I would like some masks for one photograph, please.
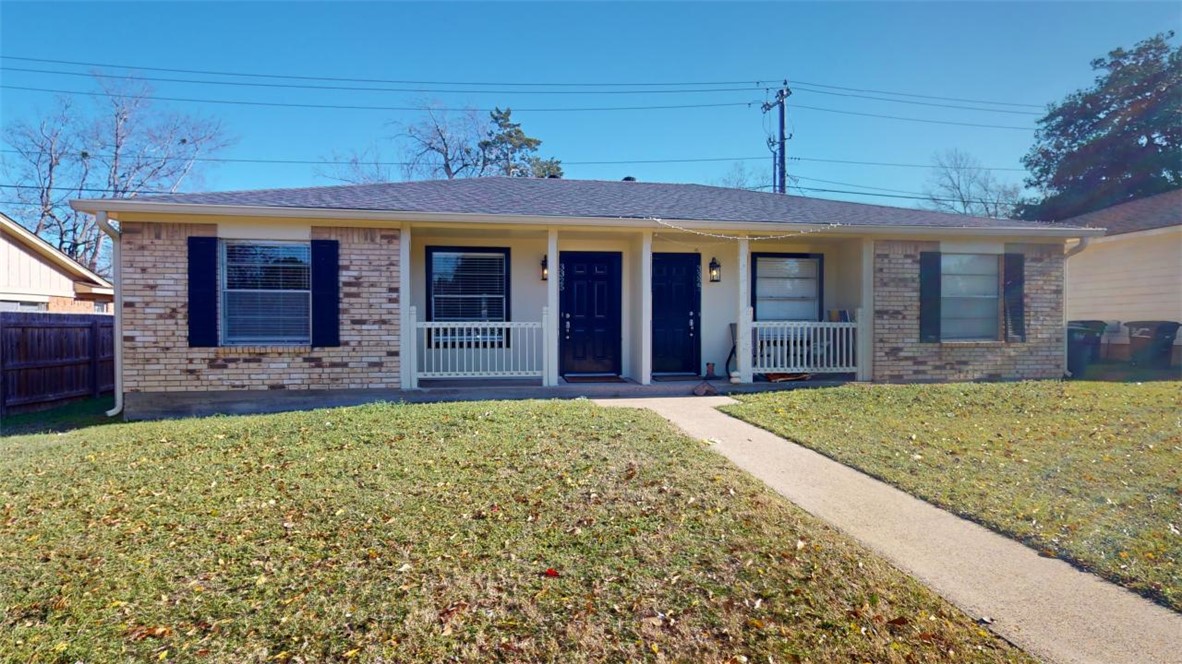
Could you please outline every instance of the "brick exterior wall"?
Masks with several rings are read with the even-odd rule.
[[[50,296],[47,304],[46,311],[56,313],[89,314],[95,313],[95,305],[94,301],[55,296]]]
[[[123,354],[124,391],[134,393],[197,391],[393,388],[399,387],[399,311],[399,230],[391,229],[312,227],[311,239],[339,240],[340,312],[340,346],[327,348],[298,346],[192,348],[188,347],[187,242],[188,236],[217,236],[216,224],[166,224],[127,222],[122,224]]]
[[[1006,252],[1025,254],[1025,290],[1026,342],[964,342],[920,343],[919,338],[919,252],[940,250],[939,242],[876,241],[874,257],[873,380],[883,382],[951,381],[1061,378],[1064,372],[1064,262],[1062,246],[1054,244],[1006,245]]]

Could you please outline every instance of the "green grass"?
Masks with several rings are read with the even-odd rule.
[[[99,398],[79,400],[56,408],[5,416],[0,423],[0,436],[5,436],[66,431],[83,427],[112,423],[118,421],[105,415],[105,411],[113,408],[114,398],[109,396]]]
[[[740,404],[725,411],[882,479],[928,501],[1008,535],[1048,555],[1061,557],[1182,612],[1182,382],[1135,384],[1084,382],[1045,382],[908,386],[856,386],[742,396]]]
[[[868,551],[810,517],[650,412],[602,408],[580,401],[371,406],[290,414],[112,425],[52,435],[0,439],[0,661],[443,661],[869,661],[1029,661],[1022,654]]]

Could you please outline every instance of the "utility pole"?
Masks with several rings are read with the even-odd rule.
[[[761,108],[765,113],[778,106],[779,114],[779,127],[778,146],[775,152],[775,161],[773,165],[774,175],[774,189],[776,193],[786,194],[786,142],[787,138],[785,125],[786,109],[786,100],[792,93],[785,79],[782,88],[778,90],[774,101],[763,103]]]

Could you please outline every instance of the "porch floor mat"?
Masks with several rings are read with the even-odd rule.
[[[624,383],[629,382],[618,376],[584,375],[566,375],[562,377],[568,383]]]
[[[693,381],[699,381],[703,380],[703,377],[698,375],[653,375],[651,379],[655,382],[670,382]]]

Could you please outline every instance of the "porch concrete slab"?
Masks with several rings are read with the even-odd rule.
[[[645,386],[632,381],[604,383],[565,383],[552,387],[544,387],[535,381],[483,379],[450,379],[424,382],[421,389],[405,390],[387,388],[314,390],[295,389],[281,390],[243,390],[164,392],[133,392],[125,394],[125,413],[128,420],[144,420],[210,416],[218,414],[241,415],[351,406],[377,402],[425,403],[492,400],[664,397],[689,395],[702,381],[658,382]],[[794,383],[761,383],[735,385],[719,381],[708,381],[716,391],[722,394],[817,387],[840,384],[845,381],[814,380]]]
[[[686,397],[596,401],[603,406],[650,408],[693,437],[712,441],[714,449],[802,508],[857,539],[952,602],[973,618],[992,617],[991,629],[1036,657],[1060,663],[1135,664],[1182,662],[1182,616],[1060,560],[1045,558],[1023,545],[943,510],[819,454],[715,410],[719,406],[736,402],[726,397]]]

